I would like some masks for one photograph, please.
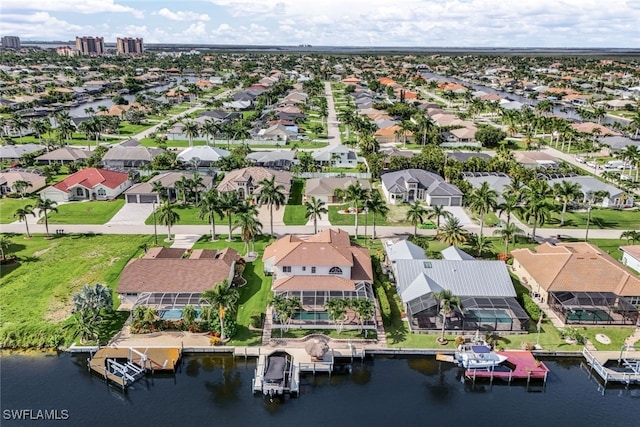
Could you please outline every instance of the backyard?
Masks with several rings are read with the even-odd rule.
[[[606,229],[635,230],[640,229],[640,211],[636,209],[632,210],[619,210],[603,208],[601,209],[592,209],[590,223],[590,228],[597,229]],[[566,211],[564,228],[586,228],[588,213],[585,211]],[[560,220],[560,212],[553,212],[550,220],[546,221],[543,227],[548,228],[559,228]]]
[[[305,218],[306,212],[306,208],[302,203],[305,185],[306,181],[302,179],[294,179],[291,188],[288,203],[285,207],[283,220],[285,225],[305,225],[309,221]]]
[[[15,199],[11,198],[2,198],[0,201],[0,224],[8,224],[14,222],[19,219],[13,216],[17,209],[22,208],[28,204],[34,205],[38,200],[34,198]],[[35,221],[35,217],[29,216],[27,222],[32,223]]]
[[[376,226],[384,226],[388,225],[399,226],[411,226],[410,222],[406,220],[406,214],[409,208],[407,203],[402,205],[387,205],[390,209],[386,219],[379,216],[376,217]],[[329,220],[333,226],[351,226],[355,225],[355,214],[351,213],[344,213],[345,209],[349,208],[350,204],[344,204],[340,205],[334,205],[328,206],[329,216]],[[367,213],[368,214],[360,213],[358,220],[359,227],[364,227],[365,223],[370,227],[373,223],[373,214]]]

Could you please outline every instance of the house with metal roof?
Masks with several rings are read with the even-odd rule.
[[[227,150],[216,147],[206,146],[194,146],[187,148],[178,154],[177,158],[183,162],[204,167],[208,167],[212,165],[223,158],[228,157],[231,153]]]
[[[461,307],[457,308],[454,314],[446,320],[446,329],[457,331],[491,330],[509,332],[527,332],[529,317],[517,301],[515,291],[505,263],[501,261],[476,260],[459,249],[452,247],[442,250],[443,259],[434,260],[426,259],[397,259],[392,266],[398,292],[404,305],[411,329],[415,331],[441,330],[443,320],[439,312],[439,302],[435,296],[439,291],[448,290],[461,299]]]
[[[412,203],[416,201],[422,201],[432,206],[436,205],[443,206],[461,206],[463,193],[456,186],[448,183],[441,177],[435,173],[420,169],[406,169],[404,170],[386,173],[381,176],[383,193],[388,202],[394,204],[399,204],[403,202]]]
[[[290,170],[291,166],[297,162],[295,155],[295,151],[289,150],[273,150],[269,151],[255,151],[248,154],[246,158],[250,162],[255,166],[264,167],[279,170]]]

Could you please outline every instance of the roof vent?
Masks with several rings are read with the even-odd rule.
[[[424,267],[425,268],[432,268],[432,263],[428,261],[426,261],[423,263]]]

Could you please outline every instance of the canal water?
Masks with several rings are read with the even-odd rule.
[[[10,420],[12,411],[27,409],[34,415],[40,410],[54,411],[69,418],[64,421],[48,421],[38,425],[147,426],[419,426],[507,426],[530,427],[551,426],[574,427],[640,426],[640,387],[608,387],[605,392],[581,365],[581,359],[557,359],[545,361],[551,370],[546,386],[508,385],[499,381],[492,384],[463,382],[459,368],[445,362],[436,362],[433,357],[390,358],[382,357],[352,363],[339,374],[303,375],[300,397],[273,400],[252,394],[251,386],[256,360],[235,359],[228,355],[186,355],[175,375],[156,375],[141,379],[126,393],[104,383],[102,379],[86,371],[86,355],[61,354],[32,356],[6,355],[1,358],[1,426],[37,425],[36,421]]]

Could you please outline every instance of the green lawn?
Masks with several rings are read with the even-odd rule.
[[[580,333],[584,336],[600,351],[619,351],[624,343],[626,338],[633,334],[635,328],[629,327],[585,327],[581,328]],[[603,334],[611,339],[611,344],[603,344],[599,342],[595,338],[597,334]]]
[[[0,201],[0,224],[8,224],[13,222],[17,220],[17,218],[13,216],[17,209],[21,208],[28,204],[34,205],[38,199],[32,198],[17,199],[9,198],[2,198]],[[33,223],[35,221],[35,217],[29,216],[27,220],[29,223]]]
[[[330,223],[335,226],[351,226],[355,225],[355,214],[349,213],[343,213],[344,209],[349,208],[348,204],[342,205],[332,205],[328,206],[328,214]],[[379,226],[391,225],[398,226],[410,226],[411,224],[406,219],[406,207],[389,205],[390,213],[386,219],[381,218],[377,215],[376,220],[376,225]],[[365,216],[364,212],[359,214],[358,222],[359,228],[364,226],[365,222],[369,227],[373,225],[373,215],[368,213]],[[364,231],[363,227],[362,232]]]
[[[175,106],[168,110],[168,115],[176,115],[182,113],[192,107],[189,103],[182,103]]]
[[[103,224],[107,222],[123,207],[125,203],[124,199],[117,199],[110,201],[99,201],[73,202],[61,204],[57,207],[58,212],[50,212],[48,215],[48,220],[50,224]],[[44,223],[44,218],[38,222]]]
[[[286,205],[284,213],[283,221],[285,225],[307,225],[308,220],[305,216],[307,211],[305,205]]]
[[[71,137],[68,141],[64,141],[65,144],[73,146],[90,146],[92,150],[95,149],[96,143],[95,139],[87,140],[84,134],[74,132]],[[25,136],[21,139],[23,144],[30,143],[40,144],[44,143],[35,136],[31,135],[29,136]],[[98,143],[113,142],[122,140],[122,138],[118,138],[106,137],[103,136]],[[21,143],[19,138],[11,138],[16,145]],[[55,133],[53,133],[51,138],[55,139]],[[43,135],[43,140],[49,136]]]
[[[303,179],[299,179],[295,178],[297,179],[293,179],[289,197],[288,202],[289,205],[302,205],[304,190],[307,181]]]
[[[368,330],[366,336],[364,331],[361,332],[357,330],[343,330],[341,333],[334,329],[319,330],[317,329],[288,329],[290,330],[281,334],[279,329],[273,329],[272,334],[273,337],[294,338],[302,338],[311,334],[322,334],[335,339],[376,339],[377,335],[376,330]]]
[[[142,245],[151,242],[153,236],[125,235],[69,235],[46,240],[39,234],[30,239],[24,239],[21,234],[13,237],[9,251],[18,257],[19,263],[2,267],[2,285],[0,289],[0,345],[7,347],[38,347],[63,343],[70,344],[72,331],[63,328],[71,315],[71,294],[86,284],[102,283],[115,290],[122,269],[131,258],[140,254]],[[125,322],[121,315],[112,315],[103,323],[101,341],[106,342],[110,334]]]
[[[185,139],[186,140],[170,140],[164,141],[167,147],[175,147],[184,148],[189,146],[189,141]],[[158,143],[155,139],[151,138],[144,138],[140,140],[141,145],[148,147],[157,147]],[[193,140],[193,146],[202,146],[206,145],[206,140]]]
[[[262,236],[256,243],[255,248],[259,255],[255,261],[246,264],[243,276],[247,281],[246,285],[241,288],[237,314],[237,332],[228,345],[261,345],[262,330],[255,330],[251,326],[255,318],[264,315],[271,292],[271,278],[264,275],[262,257],[265,247],[273,241],[268,236]],[[205,236],[194,245],[194,249],[220,249],[228,247],[234,248],[241,254],[245,254],[244,243],[238,240],[231,243],[221,240],[214,242],[207,241],[210,236]]]
[[[127,122],[121,122],[119,125],[119,135],[131,136],[139,133],[150,128],[156,124],[150,123],[134,125]]]
[[[592,209],[591,213],[590,228],[595,229],[606,229],[635,230],[640,229],[640,210],[618,210],[602,208],[603,209]],[[587,216],[587,212],[582,212],[566,211],[564,228],[586,228]],[[552,218],[543,225],[544,228],[559,228],[561,212],[552,213]]]

